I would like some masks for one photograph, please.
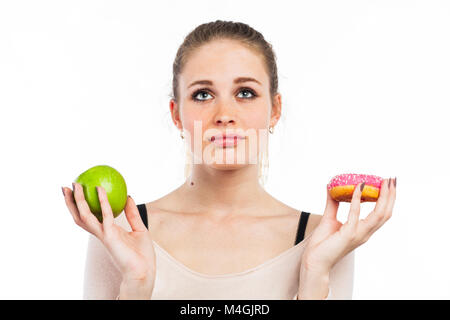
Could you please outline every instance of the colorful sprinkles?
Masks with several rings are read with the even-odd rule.
[[[356,185],[365,181],[366,185],[370,185],[377,188],[381,188],[381,183],[382,185],[383,178],[378,176],[373,175],[359,174],[341,174],[333,177],[330,181],[327,186],[328,190],[332,189],[332,188],[337,186],[352,185]]]

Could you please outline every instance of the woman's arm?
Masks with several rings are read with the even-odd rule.
[[[122,278],[121,273],[115,265],[109,253],[100,240],[93,235],[89,235],[87,254],[85,268],[84,278],[83,299],[90,300],[114,300],[119,295]]]
[[[147,299],[151,298],[153,287],[153,276],[150,274],[146,277],[142,279],[132,279],[128,280],[123,277],[119,269],[116,265],[112,257],[103,243],[98,238],[91,234],[89,237],[85,269],[84,282],[84,289],[83,298],[87,300],[95,300],[130,299],[134,300]],[[128,232],[132,231],[131,226],[127,220],[125,213],[123,213],[113,220],[115,224]]]
[[[341,259],[338,263],[336,263],[329,273],[314,273],[314,271],[308,271],[303,266],[300,275],[299,292],[294,299],[313,299],[336,300],[351,300],[353,291],[354,265],[354,250]]]
[[[93,300],[97,300],[118,299],[120,294],[120,299],[141,299],[135,293],[145,292],[147,287],[132,281],[130,282],[123,281],[123,276],[106,248],[100,240],[91,234],[89,237],[85,269],[84,282],[84,299]],[[126,218],[125,213],[121,213],[118,217],[114,219],[114,223],[128,232],[133,231]]]
[[[331,300],[344,299],[348,300],[352,299],[354,278],[354,260],[355,252],[354,250],[340,260],[332,269],[330,273],[330,282],[329,286],[330,290],[329,295],[327,300]]]
[[[90,234],[88,245],[88,250],[85,268],[84,285],[84,290],[83,299],[88,300],[112,300],[117,299],[125,300],[141,300],[150,299],[153,287],[153,282],[145,279],[138,281],[124,281],[122,276],[115,264],[109,253],[101,242],[94,236]]]

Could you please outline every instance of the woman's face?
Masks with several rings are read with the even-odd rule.
[[[273,102],[270,95],[269,76],[265,70],[262,57],[238,42],[231,40],[215,40],[199,48],[190,55],[179,77],[179,99],[178,104],[171,100],[171,111],[173,119],[178,128],[183,130],[196,164],[203,163],[218,169],[231,169],[251,163],[256,164],[258,154],[263,146],[259,143],[267,143],[267,130],[269,126],[274,126],[280,117],[281,107],[281,97],[278,93]],[[224,134],[236,135],[242,138],[219,139]]]

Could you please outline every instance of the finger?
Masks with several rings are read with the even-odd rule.
[[[389,179],[383,179],[381,187],[379,197],[377,201],[374,209],[366,218],[361,221],[363,224],[366,231],[373,233],[383,222],[384,215],[387,205],[389,193]]]
[[[76,206],[80,214],[80,218],[87,228],[89,232],[93,233],[95,235],[100,239],[102,239],[102,227],[100,223],[93,213],[91,212],[89,207],[85,199],[83,189],[80,184],[74,182],[73,187],[74,189],[73,194],[75,201]]]
[[[327,218],[329,219],[336,220],[339,204],[339,202],[333,199],[327,187],[327,197],[325,211],[324,210],[323,218]]]
[[[112,227],[114,223],[114,217],[111,206],[110,205],[108,200],[106,191],[103,187],[99,186],[96,187],[100,204],[102,213],[103,221],[102,223],[103,227],[103,231],[106,233],[110,232]]]
[[[385,209],[387,205],[389,195],[390,185],[389,187],[390,181],[390,179],[384,179],[382,185],[381,184],[380,194],[375,206],[374,211],[380,212],[384,212]]]
[[[384,222],[386,222],[392,215],[392,213],[396,197],[396,177],[395,180],[391,180],[391,184],[389,192],[389,196],[387,201],[386,214],[385,212]]]
[[[133,231],[142,232],[148,231],[144,224],[139,213],[139,211],[132,197],[128,196],[127,202],[124,209],[126,217]]]
[[[66,205],[68,208],[76,224],[84,228],[85,228],[84,223],[81,221],[79,212],[77,207],[73,200],[72,191],[71,189],[62,187],[65,201]]]
[[[356,228],[357,225],[359,220],[360,212],[360,206],[362,190],[364,188],[365,182],[361,183],[358,183],[355,187],[352,197],[351,204],[348,216],[347,222],[352,228]]]

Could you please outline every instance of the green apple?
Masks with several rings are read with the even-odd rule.
[[[91,211],[102,224],[102,213],[97,191],[95,186],[100,186],[105,189],[109,203],[113,212],[114,218],[120,215],[124,208],[127,200],[127,187],[124,178],[118,171],[111,167],[106,165],[99,165],[91,168],[80,174],[74,181],[78,183],[83,187],[84,196],[88,204]]]

